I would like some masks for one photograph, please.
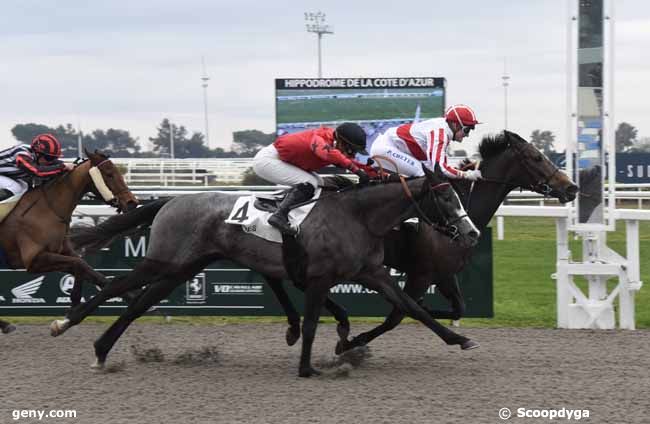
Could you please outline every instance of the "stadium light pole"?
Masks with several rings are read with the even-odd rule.
[[[322,78],[322,68],[321,45],[322,38],[323,34],[334,34],[333,30],[331,26],[325,24],[325,14],[319,11],[315,13],[311,12],[305,12],[305,16],[306,26],[307,32],[309,32],[317,34],[318,44],[318,78]]]
[[[504,71],[502,77],[502,84],[504,88],[504,129],[508,129],[508,89],[510,76],[507,75],[506,64],[506,59],[504,56]]]
[[[207,90],[209,78],[206,74],[204,57],[202,57],[202,66],[203,74],[201,78],[202,82],[203,91],[204,111],[205,131],[206,143],[209,149],[211,148],[210,144],[209,133],[208,109],[207,94]]]

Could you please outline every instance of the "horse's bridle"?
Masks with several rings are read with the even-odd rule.
[[[547,177],[543,176],[539,179],[534,175],[529,167],[525,166],[523,167],[533,183],[527,185],[517,184],[511,182],[485,177],[481,178],[482,181],[510,186],[514,188],[518,187],[531,189],[530,190],[548,197],[554,189],[550,186],[550,182],[553,178],[561,169],[551,162],[555,170]],[[512,149],[520,160],[523,163],[526,158],[523,153],[522,149],[518,146],[518,143],[509,142],[507,147]],[[471,199],[471,195],[473,191],[474,184],[472,184],[469,195],[469,199]],[[475,169],[479,169],[478,164]]]
[[[418,202],[414,197],[407,184],[405,179],[398,171],[398,166],[391,158],[381,155],[376,155],[371,158],[385,160],[391,164],[395,169],[406,195],[411,201],[419,217],[427,224],[431,226],[438,231],[448,236],[453,240],[460,236],[459,228],[454,224],[469,216],[466,213],[452,220],[447,220],[438,203],[437,191],[443,188],[451,186],[449,182],[439,183],[429,189],[433,191],[435,198],[433,202],[437,210],[438,214],[443,220],[442,224],[431,221],[421,208]],[[391,175],[385,172],[380,160],[374,160],[380,169],[380,175]]]
[[[110,205],[110,206],[115,208],[119,210],[119,199],[118,201],[119,196],[129,191],[128,187],[125,186],[125,188],[117,193],[113,193],[114,198],[109,202],[106,203]],[[107,158],[101,162],[95,167],[100,170],[101,173],[101,167],[105,164],[110,161],[109,158]]]

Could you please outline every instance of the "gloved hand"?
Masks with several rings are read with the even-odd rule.
[[[359,184],[361,185],[365,185],[369,183],[370,179],[369,175],[362,169],[358,169],[353,172],[359,177]]]
[[[464,171],[463,176],[463,178],[472,181],[476,181],[483,178],[480,170],[470,170],[468,171]]]

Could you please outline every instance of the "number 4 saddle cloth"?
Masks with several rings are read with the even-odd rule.
[[[277,206],[284,197],[285,191],[280,191],[269,193],[255,193],[248,195],[239,197],[236,201],[225,223],[241,226],[243,231],[262,238],[271,242],[282,243],[282,236],[280,231],[268,224],[268,219],[277,208]],[[311,202],[299,207],[292,209],[289,214],[289,221],[293,227],[299,228],[301,224],[315,205],[315,200],[319,198],[321,191],[318,187]]]

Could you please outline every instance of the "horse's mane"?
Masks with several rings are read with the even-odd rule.
[[[506,139],[504,132],[494,135],[488,135],[483,137],[479,145],[479,152],[481,156],[484,160],[498,155],[504,152],[510,145],[509,140]]]

